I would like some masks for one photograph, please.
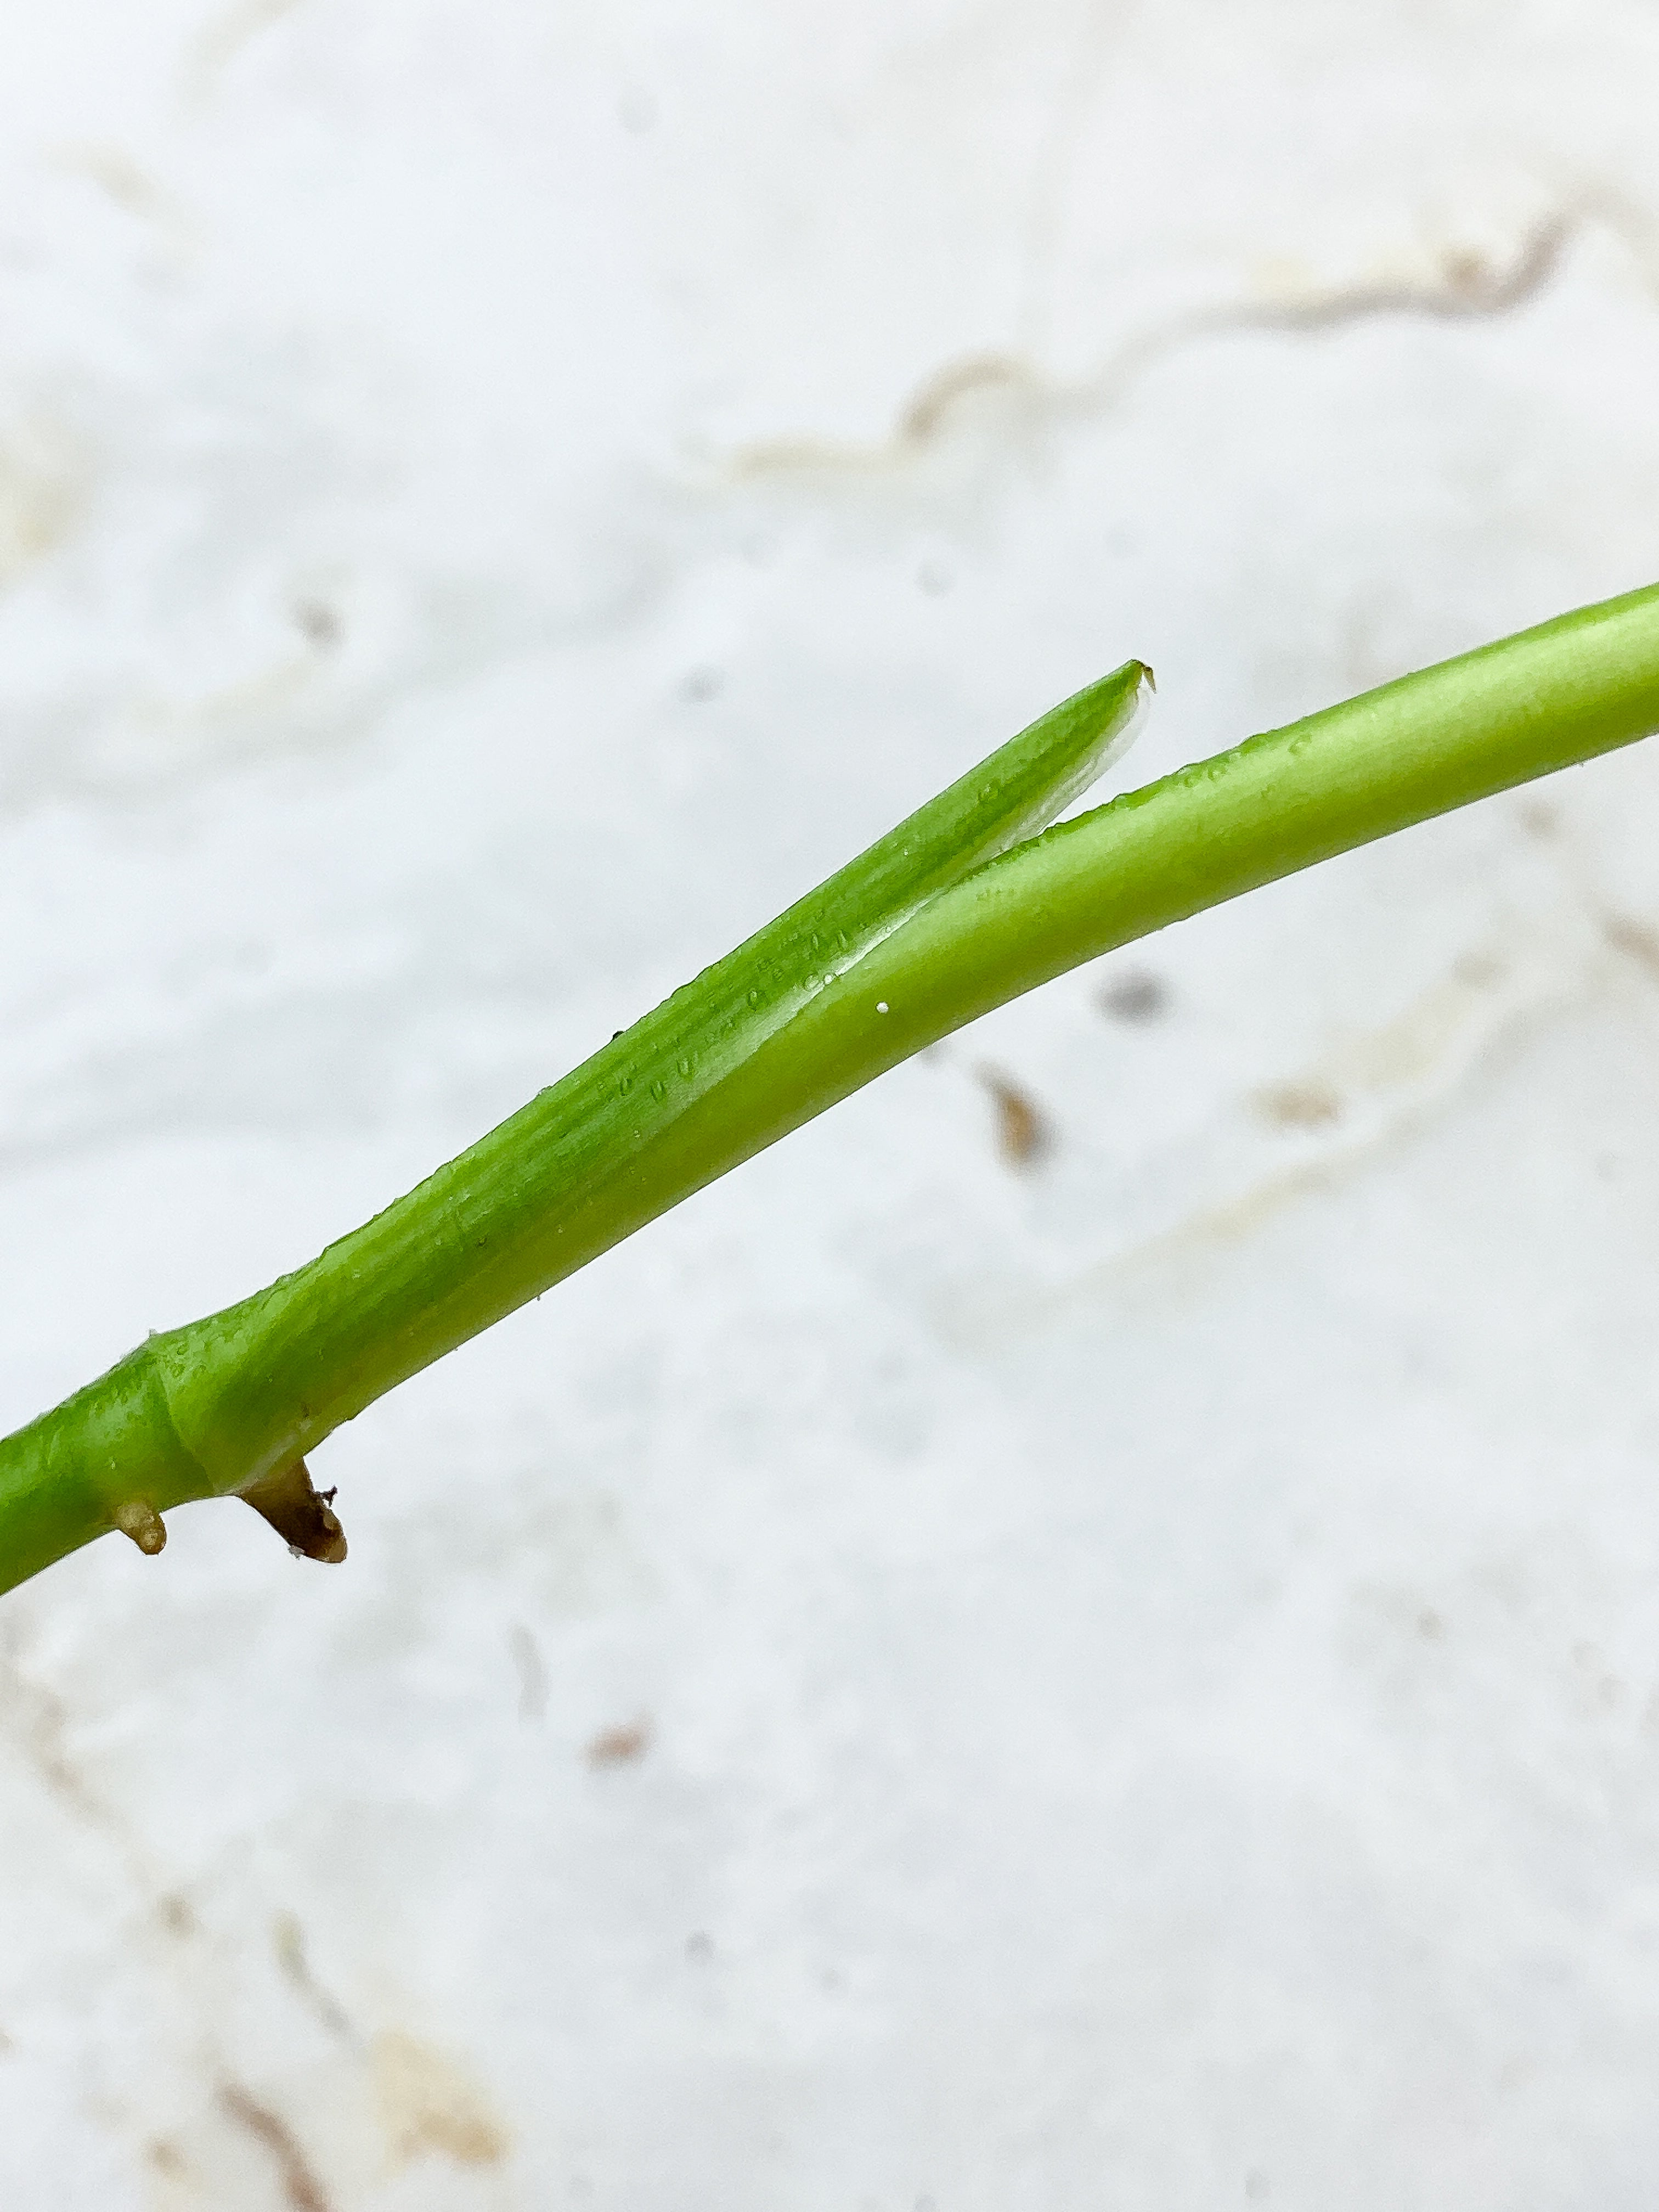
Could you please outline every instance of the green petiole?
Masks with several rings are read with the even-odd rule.
[[[1437,814],[1633,741],[1659,728],[1659,586],[1582,611],[1360,696],[1043,830],[1121,747],[1150,681],[1135,661],[1050,713],[802,901],[423,1183],[307,1266],[234,1307],[149,1341],[62,1405],[0,1443],[0,1590],[115,1527],[159,1550],[164,1510],[191,1499],[240,1493],[312,1557],[343,1556],[337,1522],[312,1492],[303,1456],[375,1399],[684,1198],[933,1041],[1072,967],[1252,888]]]

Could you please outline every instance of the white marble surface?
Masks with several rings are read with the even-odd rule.
[[[384,1404],[319,1455],[354,1547],[340,1571],[300,1566],[238,1505],[182,1510],[159,1563],[111,1538],[0,1604],[0,2197],[19,2212],[416,2212],[579,2205],[632,2212],[1195,2212],[1246,2203],[1387,2212],[1646,2207],[1659,2154],[1659,754],[1636,752],[1331,866],[1064,981],[876,1086]],[[0,1425],[25,1419],[142,1335],[246,1291],[413,1181],[1052,700],[1133,652],[1160,672],[1135,779],[1418,663],[1659,574],[1659,11],[1636,0],[750,4],[10,0],[0,33]],[[1054,1141],[1024,1173],[999,1157],[987,1066],[1024,1086]],[[1133,1022],[1102,994],[1150,976],[1161,1003]]]

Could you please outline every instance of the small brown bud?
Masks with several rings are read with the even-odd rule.
[[[331,1509],[332,1490],[322,1496],[315,1491],[305,1461],[299,1459],[242,1490],[239,1494],[283,1538],[295,1555],[334,1565],[345,1559],[348,1547],[340,1522]]]

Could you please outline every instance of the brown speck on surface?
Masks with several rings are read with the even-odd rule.
[[[301,1923],[292,1911],[283,1911],[276,1916],[271,1925],[273,1950],[280,1970],[325,2027],[339,2036],[349,2038],[353,2033],[351,2023],[343,2008],[316,1978],[309,1964]]]
[[[1442,258],[1442,267],[1449,291],[1467,299],[1480,297],[1492,288],[1495,273],[1489,259],[1477,250],[1468,246],[1448,247]]]
[[[185,1897],[173,1892],[162,1897],[158,1903],[158,1914],[163,1927],[169,1935],[182,1941],[196,1934],[198,1925],[196,1914]]]
[[[1166,983],[1147,969],[1132,969],[1109,981],[1099,994],[1098,1003],[1102,1011],[1113,1019],[1129,1025],[1145,1025],[1159,1018],[1168,1008],[1170,994]]]
[[[283,1538],[295,1555],[331,1564],[342,1562],[347,1557],[347,1545],[341,1525],[331,1505],[335,1492],[319,1495],[314,1489],[307,1463],[301,1458],[237,1493]]]
[[[1331,1126],[1340,1119],[1343,1109],[1342,1098],[1330,1085],[1317,1081],[1294,1081],[1272,1085],[1257,1093],[1254,1103],[1259,1114],[1277,1127],[1287,1129],[1310,1129]]]
[[[991,1096],[996,1110],[996,1134],[1000,1154],[1008,1165],[1024,1169],[1033,1165],[1052,1148],[1052,1136],[1043,1115],[1031,1098],[1009,1079],[990,1066],[979,1069],[979,1079]]]
[[[390,2031],[376,2037],[370,2058],[380,2116],[392,2164],[404,2165],[422,2155],[441,2154],[463,2166],[479,2166],[500,2163],[508,2149],[507,2133],[476,2084],[447,2057],[407,2034]]]
[[[115,1508],[112,1516],[113,1526],[131,1539],[145,1555],[156,1556],[166,1547],[167,1533],[161,1516],[148,1501],[141,1499],[126,1500]]]
[[[684,1948],[686,1958],[695,1963],[705,1963],[712,1958],[714,1948],[712,1938],[706,1931],[696,1930],[686,1937]]]
[[[1504,979],[1504,963],[1497,955],[1480,950],[1471,950],[1459,955],[1453,963],[1452,975],[1455,981],[1473,990],[1491,988]]]
[[[232,2081],[222,2085],[218,2099],[222,2110],[264,2145],[276,2165],[290,2212],[334,2212],[331,2202],[292,2130],[277,2113],[262,2103],[242,2084]]]
[[[1533,798],[1524,802],[1518,810],[1521,824],[1528,835],[1540,841],[1547,840],[1556,834],[1559,826],[1559,809],[1554,803],[1541,798]]]
[[[1653,980],[1659,981],[1659,932],[1632,916],[1610,912],[1603,917],[1603,934],[1608,945],[1638,965]]]
[[[619,1724],[599,1732],[588,1743],[585,1755],[590,1766],[599,1769],[635,1763],[643,1757],[650,1744],[652,1733],[649,1720],[642,1717],[632,1722]]]
[[[321,599],[307,598],[297,601],[291,611],[295,625],[308,642],[320,650],[331,647],[338,643],[342,634],[342,624],[337,611]]]
[[[155,2138],[148,2144],[145,2154],[148,2162],[158,2172],[169,2179],[185,2179],[191,2172],[188,2161],[179,2146],[168,2138]]]
[[[534,1635],[524,1624],[515,1624],[509,1632],[508,1646],[520,1680],[519,1718],[527,1723],[540,1720],[545,1711],[548,1692],[547,1668]]]

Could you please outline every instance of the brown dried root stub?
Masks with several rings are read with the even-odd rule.
[[[341,1524],[331,1506],[334,1492],[316,1492],[306,1462],[301,1458],[238,1493],[282,1536],[295,1556],[331,1564],[344,1560],[348,1547]]]
[[[115,1527],[127,1535],[147,1556],[155,1556],[164,1548],[167,1540],[167,1531],[161,1516],[147,1500],[131,1499],[116,1507],[112,1516]]]

